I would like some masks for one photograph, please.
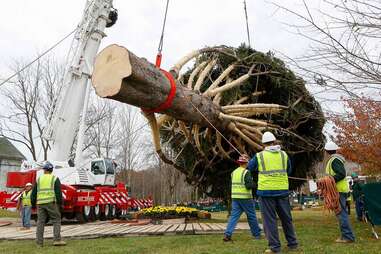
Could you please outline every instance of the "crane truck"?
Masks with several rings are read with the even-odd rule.
[[[62,184],[63,204],[62,216],[68,219],[76,219],[81,222],[85,222],[99,219],[106,220],[125,215],[131,209],[138,209],[152,206],[154,201],[150,198],[146,199],[136,199],[129,196],[125,184],[121,183],[115,184],[116,164],[110,159],[106,158],[86,159],[83,152],[85,121],[90,92],[90,81],[94,60],[102,39],[106,36],[104,29],[111,26],[117,21],[117,10],[113,9],[112,0],[87,0],[81,21],[76,30],[67,59],[67,64],[63,81],[49,116],[50,121],[44,131],[44,138],[48,140],[51,148],[49,156],[49,160],[54,166],[53,174],[59,178]],[[7,187],[14,188],[23,188],[27,182],[34,183],[43,172],[41,168],[42,163],[25,164],[20,171],[7,173]],[[22,191],[18,190],[13,192],[0,192],[0,208],[15,208]],[[70,159],[72,146],[76,139],[76,147],[74,161]]]

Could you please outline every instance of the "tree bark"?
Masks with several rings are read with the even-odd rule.
[[[170,82],[160,69],[156,67],[145,59],[138,57],[124,47],[113,44],[101,51],[96,58],[92,79],[92,83],[97,94],[101,97],[108,98],[146,109],[156,108],[166,101],[171,88]],[[217,128],[221,131],[226,131],[229,121],[219,119],[219,114],[222,110],[220,106],[213,103],[211,99],[187,88],[178,82],[176,83],[176,93],[171,106],[167,109],[160,112],[176,118],[176,119],[194,123],[202,126],[209,127],[210,123]],[[199,113],[196,108],[201,111]],[[209,123],[205,118],[211,122]]]

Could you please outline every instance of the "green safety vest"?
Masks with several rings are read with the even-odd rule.
[[[38,180],[37,181],[37,204],[43,204],[54,203],[56,200],[54,189],[54,184],[56,180],[56,177],[51,174],[45,174],[41,176],[40,176]]]
[[[27,194],[26,191],[23,192],[22,197],[22,205],[25,206],[31,206],[31,196],[32,190],[30,190]]]
[[[248,190],[245,186],[245,182],[244,180],[246,173],[247,175],[248,170],[242,167],[239,167],[233,171],[231,175],[232,182],[231,187],[231,195],[232,199],[251,199],[253,198],[251,189]]]
[[[257,159],[258,163],[258,190],[288,190],[289,188],[287,169],[288,156],[286,152],[282,151],[277,152],[263,151],[256,154]]]
[[[328,161],[325,170],[327,175],[334,176],[336,175],[332,168],[332,163],[334,159],[339,159],[343,164],[345,163],[344,160],[337,155],[332,155]],[[349,192],[349,185],[348,181],[344,178],[336,183],[336,187],[338,192],[347,193]]]

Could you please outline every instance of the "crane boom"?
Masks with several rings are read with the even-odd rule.
[[[51,142],[51,153],[49,156],[50,160],[57,161],[67,161],[70,157],[71,151],[80,122],[80,118],[82,118],[81,125],[79,129],[76,156],[76,161],[82,158],[82,153],[84,129],[84,121],[86,112],[89,93],[89,80],[92,72],[94,60],[100,45],[102,38],[106,36],[104,32],[105,28],[109,21],[109,14],[112,8],[112,0],[87,0],[82,20],[78,26],[68,57],[67,65],[62,86],[56,100],[56,106],[51,110],[50,121],[44,133],[44,137]]]

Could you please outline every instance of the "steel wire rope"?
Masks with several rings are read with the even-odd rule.
[[[15,77],[20,73],[31,66],[32,65],[47,54],[54,49],[69,37],[78,29],[76,28],[68,34],[66,35],[41,54],[38,56],[32,61],[27,64],[19,70],[1,82],[0,85],[1,86],[5,84],[9,81]]]

